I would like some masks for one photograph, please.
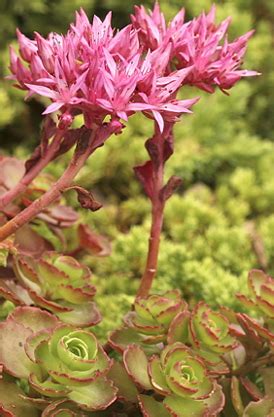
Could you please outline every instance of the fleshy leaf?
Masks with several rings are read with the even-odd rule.
[[[243,417],[273,417],[274,413],[274,400],[266,397],[256,402],[250,402],[245,409],[243,415]]]
[[[108,378],[112,380],[114,384],[118,389],[117,398],[125,400],[131,402],[136,402],[137,400],[138,390],[129,377],[123,365],[119,362],[115,361],[111,369],[108,374]]]
[[[35,406],[31,404],[24,401],[21,397],[23,391],[13,382],[8,382],[3,379],[0,379],[0,415],[4,417],[39,417],[39,412]]]
[[[95,381],[87,385],[79,387],[74,387],[70,394],[68,394],[68,398],[76,402],[81,408],[89,410],[103,410],[110,406],[116,399],[117,388],[113,386],[113,383],[105,378],[100,378]]]
[[[34,374],[31,374],[29,378],[29,382],[31,387],[36,391],[40,393],[41,395],[51,397],[57,397],[57,398],[66,396],[70,391],[70,389],[60,384],[50,380],[40,381],[38,377]]]
[[[97,324],[101,321],[101,315],[95,303],[94,302],[90,302],[80,305],[75,305],[67,303],[64,306],[71,309],[71,311],[63,312],[55,312],[58,318],[65,323],[70,324],[75,326],[84,327],[93,326]]]
[[[0,363],[3,364],[5,370],[12,375],[19,378],[28,378],[29,374],[36,369],[36,365],[30,361],[25,352],[24,348],[24,344],[27,338],[33,333],[31,329],[26,327],[19,323],[16,323],[13,319],[9,318],[4,322],[0,323]]]
[[[116,350],[117,350],[121,353],[125,350],[128,345],[136,343],[138,344],[142,343],[143,339],[143,337],[137,333],[134,329],[130,328],[121,328],[111,333],[109,337],[109,342],[112,347]]]
[[[191,417],[189,416],[198,417],[206,417],[207,410],[205,404],[201,401],[195,400],[188,398],[184,398],[176,396],[169,396],[164,399],[164,405],[171,415],[175,417]],[[209,416],[212,417],[214,416]]]
[[[244,407],[242,400],[240,392],[240,383],[238,378],[234,376],[233,376],[231,380],[231,398],[234,408],[239,416],[243,415]]]
[[[170,417],[170,415],[163,405],[163,404],[157,401],[152,397],[144,395],[139,395],[139,402],[142,413],[144,417]]]
[[[85,413],[80,411],[76,405],[72,401],[64,399],[60,400],[58,400],[51,403],[45,408],[43,412],[41,417],[85,417],[86,415]]]
[[[177,315],[173,320],[170,325],[168,332],[167,338],[168,344],[172,344],[176,342],[179,342],[186,343],[188,339],[188,326],[190,314],[187,310],[185,310],[178,314]]]
[[[105,237],[98,234],[92,231],[88,225],[80,224],[78,228],[78,233],[80,246],[87,251],[98,256],[108,256],[111,252],[111,247],[109,242]]]
[[[41,330],[48,329],[55,327],[58,323],[58,319],[53,315],[46,311],[35,307],[25,306],[19,306],[11,313],[9,317],[18,323],[26,327],[31,329],[33,332],[37,332]]]
[[[145,353],[139,346],[135,345],[130,345],[124,352],[123,359],[127,372],[136,384],[146,390],[152,389],[148,373],[148,360]]]
[[[166,379],[164,375],[159,357],[155,355],[151,357],[149,361],[148,370],[151,381],[151,383],[154,389],[158,392],[163,395],[167,395],[170,394],[170,389],[167,384]]]

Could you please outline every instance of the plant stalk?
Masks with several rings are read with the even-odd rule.
[[[64,130],[59,129],[55,135],[47,150],[43,156],[39,160],[20,180],[16,185],[16,186],[9,190],[5,193],[0,196],[0,210],[4,208],[16,198],[25,192],[30,183],[31,183],[48,164],[54,156],[60,145],[60,141],[64,134]]]
[[[53,187],[38,199],[34,201],[31,205],[17,215],[0,228],[0,242],[5,239],[31,220],[38,214],[51,204],[61,195],[64,190],[70,186],[73,180],[83,166],[90,155],[100,146],[102,146],[106,139],[117,130],[117,124],[112,126],[111,121],[107,126],[105,125],[99,128],[97,127],[93,130],[87,141],[79,141],[72,159],[69,165],[62,175],[53,186]]]
[[[150,290],[155,276],[157,272],[161,233],[163,224],[165,201],[160,197],[164,182],[164,167],[165,163],[164,152],[164,146],[166,135],[160,133],[155,126],[155,135],[157,139],[158,149],[159,153],[158,158],[158,163],[154,165],[152,182],[153,180],[153,194],[151,200],[152,207],[151,214],[152,219],[151,224],[150,235],[148,243],[148,251],[145,268],[136,297],[144,297],[148,296]]]

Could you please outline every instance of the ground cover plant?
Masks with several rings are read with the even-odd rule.
[[[248,166],[229,174],[229,187],[224,189],[221,174],[217,190],[218,204],[224,209],[221,215],[214,207],[210,188],[201,184],[182,197],[173,196],[183,180],[177,175],[170,175],[166,164],[174,153],[175,126],[196,108],[201,90],[207,94],[226,93],[243,78],[260,75],[257,71],[243,69],[243,59],[253,30],[231,41],[227,36],[230,17],[216,24],[215,6],[189,21],[182,9],[168,24],[157,3],[151,12],[139,5],[131,17],[131,24],[118,31],[112,29],[110,12],[103,20],[94,15],[91,23],[82,8],[65,35],[51,33],[45,38],[36,32],[32,40],[17,30],[19,52],[10,47],[10,79],[30,98],[37,95],[47,99],[40,142],[25,163],[14,157],[1,156],[0,234],[1,274],[0,292],[2,297],[0,333],[0,413],[4,416],[149,416],[209,417],[214,416],[272,417],[274,412],[273,383],[274,368],[273,337],[274,330],[273,279],[260,269],[251,269],[247,279],[248,292],[234,294],[235,300],[217,309],[212,303],[195,300],[195,292],[201,294],[202,276],[192,281],[192,286],[163,279],[155,279],[158,270],[169,269],[173,259],[179,260],[178,265],[171,265],[172,273],[200,258],[213,274],[216,260],[238,274],[237,248],[249,252],[248,240],[254,247],[249,264],[256,262],[266,269],[269,261],[252,218],[246,225],[248,239],[244,240],[238,226],[251,207],[259,212],[271,206],[271,197],[257,201],[259,195],[268,195],[255,180]],[[83,187],[93,165],[100,172],[101,147],[111,154],[120,138],[124,148],[118,147],[118,158],[122,148],[127,161],[135,162],[130,143],[130,119],[136,117],[137,122],[148,119],[151,126],[144,144],[149,160],[133,167],[144,193],[136,193],[135,184],[131,187],[132,199],[123,202],[127,209],[116,216],[100,214],[104,195],[92,192]],[[124,235],[105,263],[101,257],[110,255],[110,243],[103,233],[105,225],[115,234],[110,225],[115,219],[120,229],[128,223],[121,215],[126,212],[135,217],[140,225],[132,235]],[[96,284],[100,285],[100,274],[115,277],[117,266],[126,259],[133,279],[113,281],[121,295],[117,298],[112,285],[106,285],[96,303]],[[116,305],[116,314],[125,312],[121,326],[111,324],[109,335],[101,325],[100,307],[107,316],[111,295]],[[178,151],[176,174],[198,175],[191,166],[184,168]],[[165,235],[174,241],[163,240],[166,258],[159,258],[160,241],[166,207]],[[58,176],[50,174],[51,163],[63,156]],[[211,172],[202,167],[198,174],[210,183],[213,179]],[[268,146],[260,151],[260,157],[272,164]],[[231,236],[231,247],[223,249],[224,236],[229,232]],[[81,186],[73,180],[82,169]],[[97,232],[90,226],[93,215],[97,223]],[[198,232],[205,229],[206,246]],[[83,211],[76,210],[74,193]],[[215,291],[225,291],[222,280]],[[93,278],[89,266],[95,268],[97,276]],[[218,163],[226,157],[219,154],[216,158]],[[233,211],[233,204],[238,204],[240,212]],[[268,180],[262,176],[260,180],[264,187]],[[232,229],[224,213],[231,217]],[[140,265],[145,267],[139,280]],[[214,153],[207,158],[214,162]],[[199,195],[199,204],[193,197]],[[148,228],[148,245],[145,238]]]

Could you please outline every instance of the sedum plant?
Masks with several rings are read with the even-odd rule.
[[[38,94],[46,104],[44,126],[39,144],[24,165],[15,159],[2,158],[0,168],[4,174],[1,186],[0,207],[1,211],[0,252],[4,275],[1,279],[0,293],[6,300],[1,311],[0,336],[0,414],[6,417],[134,416],[159,417],[272,417],[274,412],[273,381],[274,371],[274,321],[273,279],[260,271],[252,270],[248,279],[250,298],[238,293],[237,298],[251,311],[238,313],[227,307],[214,311],[203,301],[196,305],[183,299],[179,290],[175,289],[156,294],[150,293],[157,270],[160,241],[166,203],[181,183],[181,179],[173,175],[165,181],[165,164],[173,153],[174,127],[184,113],[189,113],[199,97],[182,99],[181,95],[189,86],[213,94],[217,88],[226,93],[243,77],[259,75],[256,71],[242,70],[242,63],[251,31],[229,43],[226,35],[231,19],[215,24],[215,8],[187,22],[183,9],[167,24],[157,2],[152,11],[147,12],[144,7],[136,7],[130,24],[116,33],[111,25],[111,13],[102,21],[95,15],[91,24],[83,9],[76,13],[76,20],[65,35],[50,33],[46,39],[36,32],[33,41],[18,31],[19,55],[10,48],[10,77],[18,88],[27,92],[27,99]],[[79,260],[81,250],[86,247],[100,255],[108,253],[107,245],[84,224],[77,224],[77,213],[60,203],[64,192],[75,191],[82,208],[95,212],[102,206],[93,193],[74,183],[75,178],[90,156],[114,134],[121,134],[129,117],[139,113],[152,121],[154,131],[145,144],[150,160],[133,168],[151,204],[151,227],[144,270],[131,311],[125,315],[122,327],[113,330],[103,346],[95,335],[101,316],[93,300],[96,290],[92,283],[90,269]],[[67,254],[52,250],[54,237],[71,235],[62,231],[62,227],[77,226],[78,243]],[[68,151],[71,157],[65,170],[55,182],[40,172],[58,157]],[[19,242],[18,234],[25,228],[42,242],[42,250],[35,254]],[[74,123],[77,116],[82,116],[83,126],[76,128]],[[15,185],[7,172],[14,174],[17,181]]]

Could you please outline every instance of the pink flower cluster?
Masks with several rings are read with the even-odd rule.
[[[84,115],[86,126],[91,127],[93,123],[101,123],[108,114],[113,118],[127,120],[129,116],[139,111],[156,120],[162,132],[165,122],[176,122],[182,113],[190,112],[190,108],[198,99],[181,100],[176,97],[178,91],[184,84],[191,84],[211,92],[217,84],[222,89],[229,88],[242,77],[258,74],[252,71],[244,71],[239,69],[251,32],[230,44],[225,40],[221,47],[220,42],[226,32],[229,23],[228,19],[217,27],[214,23],[214,8],[207,16],[203,14],[190,22],[184,23],[184,12],[180,11],[168,27],[157,3],[149,15],[143,7],[136,7],[135,14],[132,18],[132,23],[116,33],[111,26],[111,13],[102,21],[95,15],[91,23],[82,9],[76,16],[76,20],[65,35],[50,33],[46,39],[36,32],[32,41],[17,30],[20,58],[11,47],[10,51],[12,79],[17,80],[17,87],[28,91],[28,97],[35,93],[50,99],[51,103],[46,109],[44,114],[60,111],[62,123],[72,120],[74,116],[80,113]]]
[[[171,21],[168,26],[157,2],[152,12],[147,13],[143,6],[135,6],[135,14],[131,16],[133,26],[138,32],[140,43],[145,49],[156,50],[160,48],[170,48],[169,67],[170,70],[192,67],[188,75],[184,81],[184,84],[190,84],[211,93],[218,87],[224,91],[233,87],[235,83],[243,77],[254,76],[259,74],[255,71],[242,70],[241,67],[248,42],[254,31],[249,32],[230,43],[227,41],[227,33],[231,18],[228,18],[219,24],[215,24],[216,12],[214,5],[207,15],[204,13],[190,21],[185,22],[185,13],[183,8]]]

